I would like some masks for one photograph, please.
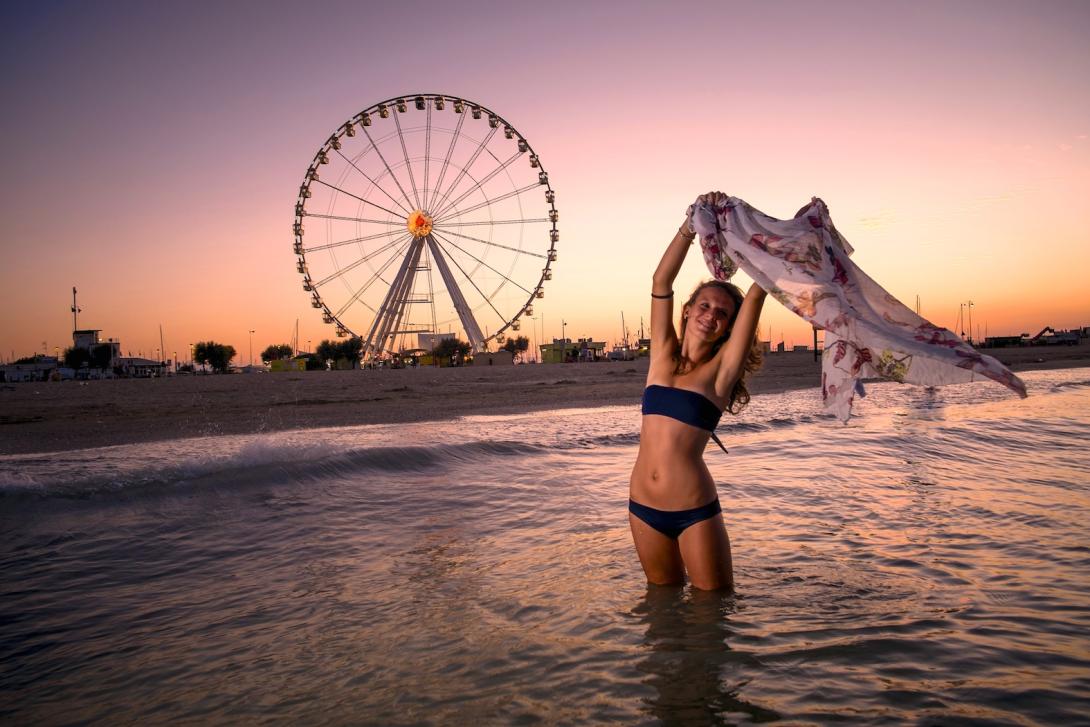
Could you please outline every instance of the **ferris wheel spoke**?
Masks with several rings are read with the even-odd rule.
[[[473,165],[481,153],[498,130],[498,127],[492,127],[479,144],[467,162],[461,166],[460,172],[453,182],[442,196],[445,198],[450,196],[464,177],[468,174],[468,171]]]
[[[383,155],[381,151],[370,135],[366,128],[361,126],[361,128],[379,157],[393,181],[398,188],[402,195],[411,207],[414,203],[409,198],[407,194]]]
[[[533,292],[490,265],[480,258],[477,257],[452,241],[440,235],[437,231],[433,229],[433,234],[447,245],[456,249],[503,278],[529,295],[533,295]]]
[[[479,351],[485,340],[480,328],[455,279],[438,244],[430,233],[426,238],[432,258],[439,270],[442,278],[453,303],[467,337],[472,346]]]
[[[338,318],[369,289],[377,280],[381,279],[381,275],[389,267],[392,262],[400,256],[405,247],[402,247],[387,259],[378,269],[349,299],[335,314]],[[411,242],[411,238],[400,241],[406,243]]]
[[[430,147],[431,124],[432,118],[432,100],[429,98],[427,102],[426,115],[425,145],[424,164],[424,180],[422,194],[424,198],[425,206],[427,203],[427,193],[429,177]]]
[[[377,189],[385,195],[392,202],[401,209],[405,215],[411,213],[394,197],[374,179],[367,174],[341,151],[337,149],[337,153],[350,165],[366,179]]]
[[[501,320],[506,321],[506,317],[496,308],[491,299],[491,297],[485,294],[460,264],[457,259],[451,256],[450,259],[462,274],[465,279],[469,282],[481,297],[492,309]],[[439,247],[437,242],[435,246]]]
[[[525,218],[523,219],[497,220],[485,220],[474,222],[444,223],[441,227],[437,226],[437,228],[442,229],[450,227],[485,226],[527,223],[536,223],[549,222],[549,218]]]
[[[445,230],[446,234],[469,240],[490,246],[504,249],[518,253],[546,259],[547,255],[532,252],[512,247],[498,243],[467,235],[449,230]]]
[[[317,288],[343,275],[392,247],[398,244],[399,240],[395,240],[367,254],[346,266],[336,271],[312,285]]]
[[[465,114],[461,113],[452,136],[450,145],[449,146],[431,199],[428,203],[429,206],[435,203],[436,200],[440,199],[438,192],[442,185],[447,170],[457,141],[460,137],[460,129],[462,128],[465,118]]]
[[[394,212],[384,207],[345,190],[336,186],[319,179],[315,179],[316,182],[362,202],[382,210],[393,216],[398,217],[402,216],[401,213]]]
[[[303,249],[303,253],[310,253],[340,247],[351,244],[397,235],[402,232],[396,229],[370,235],[336,242]]]
[[[308,217],[342,221],[350,221],[361,222],[385,225],[395,227],[403,227],[405,223],[401,220],[396,221],[372,219],[366,218],[347,216],[341,216],[313,213],[308,213],[304,216]]]
[[[456,199],[450,202],[440,210],[437,211],[437,215],[442,215],[493,178],[525,153],[518,150],[498,167],[477,182],[470,188],[463,193]],[[453,191],[454,186],[452,186],[448,193]]]
[[[398,115],[396,112],[393,117],[397,131],[406,164],[406,168],[409,176],[415,202],[415,209],[421,209],[419,193],[416,186],[411,164],[408,154],[403,132],[399,120]]]
[[[456,211],[451,214],[465,215],[492,204],[500,202],[528,191],[532,189],[540,188],[540,182],[535,182],[526,186],[487,200],[460,211]],[[444,216],[433,216],[434,223],[438,224],[452,215],[448,215]]]

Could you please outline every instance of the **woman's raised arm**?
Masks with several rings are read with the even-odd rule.
[[[674,356],[678,344],[677,335],[672,321],[673,301],[674,294],[673,285],[690,246],[695,238],[695,233],[690,233],[686,228],[688,223],[683,223],[669,244],[653,275],[651,311],[651,342],[653,351]]]
[[[716,378],[716,392],[723,396],[730,393],[742,371],[756,332],[766,295],[766,291],[755,283],[750,286],[737,315],[729,338],[719,352],[719,365]]]

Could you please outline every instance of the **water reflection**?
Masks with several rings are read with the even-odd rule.
[[[735,596],[721,593],[651,585],[634,611],[646,629],[643,645],[644,658],[636,667],[645,676],[644,683],[654,689],[656,696],[646,701],[642,711],[668,725],[734,724],[742,715],[756,721],[778,719],[779,715],[738,698],[738,692],[749,680],[758,661],[751,654],[732,650],[727,642],[732,633],[730,619],[736,609]]]

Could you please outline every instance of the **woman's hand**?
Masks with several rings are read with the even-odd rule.
[[[719,191],[713,191],[698,196],[696,200],[696,204],[703,204],[716,208],[725,204],[729,196]],[[692,226],[691,222],[691,218],[687,215],[679,230],[680,233],[688,240],[692,240],[695,236],[695,231]]]
[[[712,191],[697,197],[697,203],[703,203],[715,207],[723,206],[729,198],[729,196],[719,191]]]

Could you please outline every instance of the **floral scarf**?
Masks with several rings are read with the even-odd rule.
[[[690,226],[700,235],[704,258],[712,274],[719,280],[728,280],[740,267],[762,288],[796,314],[825,331],[822,370],[822,396],[825,408],[844,422],[849,418],[855,394],[863,395],[862,378],[878,378],[929,386],[972,381],[983,375],[1026,397],[1025,383],[994,358],[978,352],[952,332],[926,321],[892,296],[851,261],[852,246],[836,231],[824,202],[816,198],[793,219],[779,220],[760,212],[739,198],[731,197],[720,208],[700,203],[689,207]]]

